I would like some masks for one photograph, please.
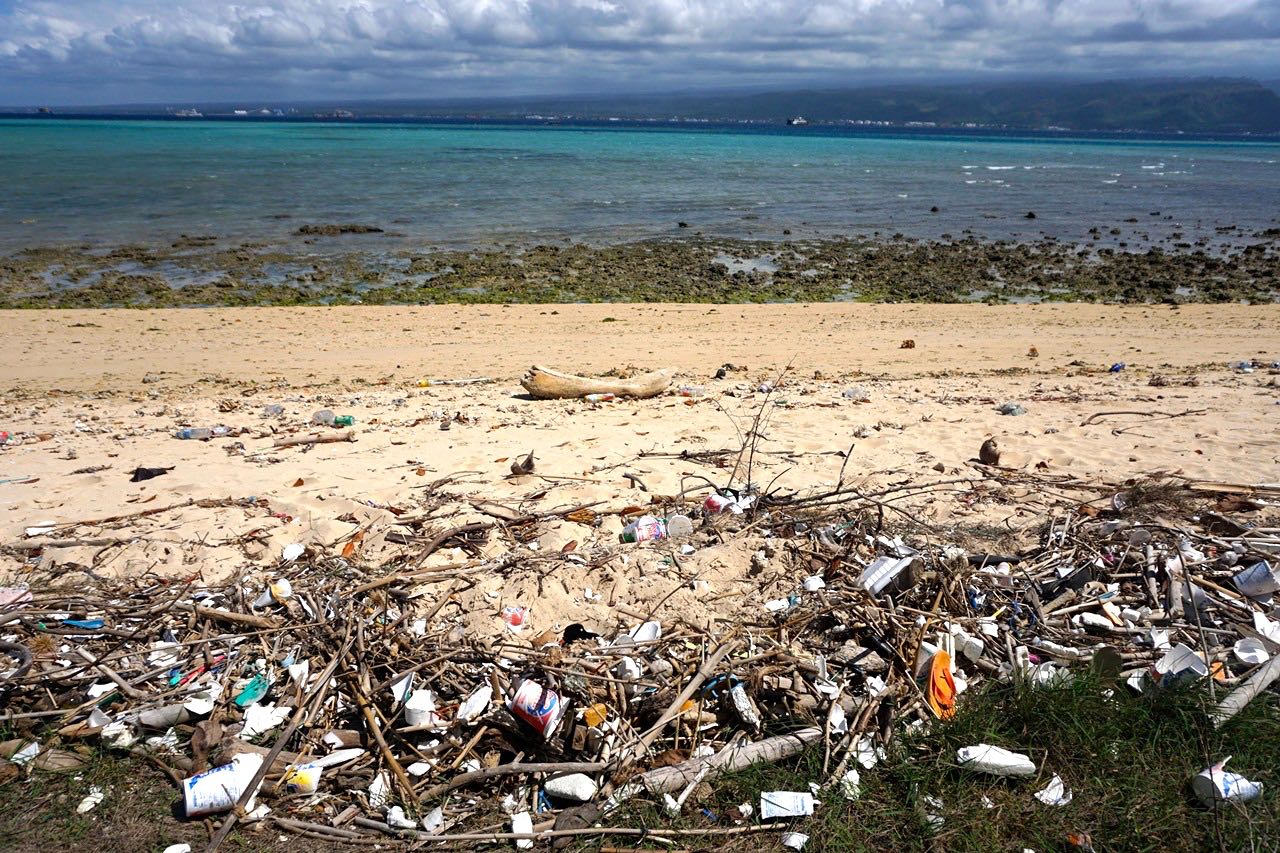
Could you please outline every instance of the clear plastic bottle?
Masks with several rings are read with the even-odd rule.
[[[332,410],[324,409],[314,412],[310,423],[317,425],[333,425],[336,416]]]
[[[181,440],[206,440],[212,438],[214,434],[213,430],[209,428],[184,428],[175,432],[175,437]]]

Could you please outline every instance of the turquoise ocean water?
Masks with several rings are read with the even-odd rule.
[[[1280,211],[1280,142],[860,134],[819,128],[751,130],[729,127],[467,125],[26,119],[2,119],[0,131],[0,252],[41,245],[160,243],[188,233],[286,244],[300,224],[361,222],[388,230],[365,245],[460,246],[575,238],[599,243],[691,233],[676,227],[681,221],[706,234],[779,240],[786,228],[796,236],[902,233],[918,237],[955,236],[1086,239],[1091,226],[1107,229],[1133,218],[1154,239],[1221,239],[1225,225],[1253,231],[1276,226]]]

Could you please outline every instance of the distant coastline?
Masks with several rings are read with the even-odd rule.
[[[321,101],[299,102],[250,99],[239,102],[58,107],[34,105],[0,108],[0,115],[167,119],[408,122],[541,122],[589,125],[624,122],[632,126],[647,125],[788,126],[794,131],[840,128],[996,133],[1139,134],[1203,134],[1233,138],[1280,136],[1280,93],[1268,85],[1246,78],[1198,78],[1194,79],[1032,82],[959,85],[905,85],[775,91],[599,96],[541,96],[438,100]]]
[[[1166,141],[1280,142],[1280,132],[1218,131],[1181,131],[1130,129],[1071,129],[1059,127],[1025,127],[968,123],[952,125],[915,122],[897,123],[867,119],[813,120],[802,126],[789,126],[785,120],[747,119],[739,120],[693,119],[584,118],[569,116],[544,116],[506,117],[354,113],[346,117],[301,114],[265,115],[204,112],[198,117],[183,116],[175,112],[75,113],[22,111],[0,109],[0,121],[31,120],[100,121],[169,121],[181,123],[200,123],[358,125],[476,126],[493,127],[606,130],[611,128],[755,133],[818,136],[1004,139],[1081,140],[1135,139]]]

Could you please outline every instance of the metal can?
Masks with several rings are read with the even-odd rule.
[[[565,715],[565,704],[562,698],[554,691],[529,679],[521,679],[515,685],[515,691],[507,704],[513,715],[527,724],[549,741]]]

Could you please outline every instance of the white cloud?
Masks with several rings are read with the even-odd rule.
[[[1232,71],[1280,74],[1280,0],[249,0],[13,0],[0,3],[0,101],[25,104],[54,96],[62,102],[206,97],[236,93],[262,96],[415,96],[430,82],[435,94],[624,87],[632,90],[659,87],[851,79],[859,73],[1008,71],[1028,73],[1177,74]]]

